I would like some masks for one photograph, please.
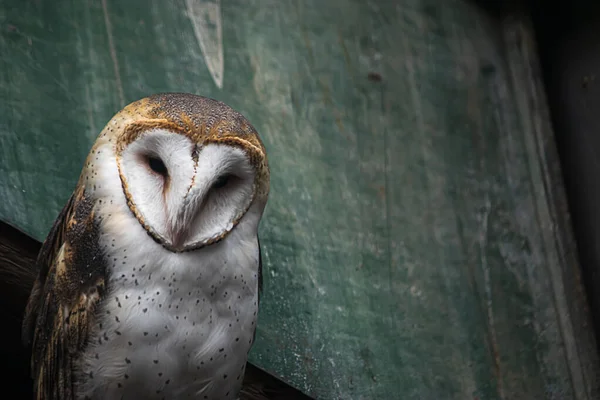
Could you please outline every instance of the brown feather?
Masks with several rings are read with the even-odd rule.
[[[23,326],[23,336],[25,343],[31,346],[32,357],[31,362],[32,375],[35,383],[35,399],[74,399],[77,376],[74,361],[87,344],[90,327],[94,320],[96,307],[103,297],[105,285],[105,260],[99,245],[98,221],[94,217],[92,200],[86,197],[84,191],[78,190],[70,199],[59,215],[39,253],[37,264],[39,273],[27,305]]]

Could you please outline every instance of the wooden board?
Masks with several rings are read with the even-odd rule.
[[[496,21],[468,1],[409,0],[381,2],[350,0],[175,1],[57,0],[0,0],[0,218],[41,240],[72,189],[90,145],[107,120],[126,103],[155,92],[183,90],[223,100],[249,117],[265,140],[272,169],[272,194],[261,229],[265,261],[265,295],[251,361],[315,397],[326,399],[593,399],[598,391],[594,337],[586,327],[589,317],[578,276],[560,181],[552,168],[554,156],[545,106],[535,75],[535,57],[529,28],[519,21]]]

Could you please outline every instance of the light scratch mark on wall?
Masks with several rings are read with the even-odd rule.
[[[216,85],[220,90],[223,86],[224,66],[222,31],[222,25],[220,0],[186,0],[187,13],[193,25],[194,32],[204,57],[207,66]]]
[[[500,375],[500,367],[498,341],[496,330],[492,297],[492,286],[490,272],[490,267],[487,256],[488,238],[488,232],[489,218],[491,211],[491,202],[486,192],[484,213],[483,211],[480,235],[479,239],[481,266],[483,271],[485,294],[485,299],[491,344],[495,362],[496,372],[498,377],[497,384],[497,390],[500,398],[504,399],[504,392]]]
[[[122,82],[120,75],[119,64],[114,43],[111,24],[107,8],[106,0],[102,0],[102,6],[109,44],[111,59],[112,57],[113,66],[115,74],[115,78],[117,82],[117,88],[121,107],[125,107],[125,103],[124,92]]]

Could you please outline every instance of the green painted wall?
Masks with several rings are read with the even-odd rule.
[[[246,115],[264,138],[272,170],[272,193],[261,231],[265,262],[265,295],[251,361],[309,394],[324,399],[592,399],[597,393],[597,363],[593,336],[585,325],[589,318],[579,282],[568,223],[562,208],[562,187],[555,169],[543,95],[529,75],[527,52],[534,48],[521,24],[493,19],[467,1],[405,0],[401,1],[317,0],[172,0],[0,0],[0,218],[42,240],[73,188],[90,145],[108,119],[125,104],[155,92],[186,91],[220,99]]]

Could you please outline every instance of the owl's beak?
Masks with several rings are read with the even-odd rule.
[[[172,221],[170,229],[171,245],[175,250],[183,250],[185,244],[188,240],[192,225],[196,217],[201,213],[209,187],[204,187],[207,185],[193,185],[184,196],[178,206],[174,211],[176,216],[170,220]]]

